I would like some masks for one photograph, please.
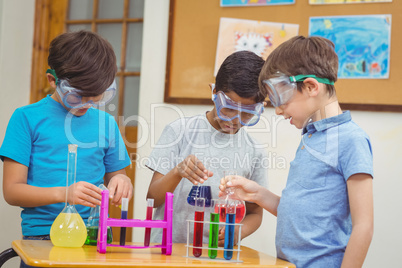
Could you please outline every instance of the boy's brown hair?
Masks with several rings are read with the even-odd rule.
[[[81,30],[81,31],[63,33],[51,41],[49,49],[48,64],[52,70],[53,68],[56,74],[59,79],[66,79],[72,87],[81,90],[80,95],[85,96],[96,96],[102,94],[113,82],[117,71],[116,58],[114,51],[110,43],[99,35],[93,32]]]
[[[263,81],[272,77],[275,73],[279,72],[285,74],[286,76],[305,75],[315,75],[320,78],[326,78],[334,82],[337,80],[338,64],[338,57],[334,49],[335,46],[333,42],[323,37],[311,36],[313,37],[296,36],[285,42],[280,45],[270,53],[261,71],[259,78],[259,85],[261,89],[265,88]],[[332,96],[335,92],[335,87],[332,85],[326,85],[329,95]],[[302,91],[303,82],[297,82],[297,90]]]

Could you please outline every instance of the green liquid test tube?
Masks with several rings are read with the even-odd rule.
[[[218,248],[219,227],[219,211],[216,211],[215,208],[218,210],[219,208],[217,207],[218,203],[217,200],[213,199],[211,200],[210,211],[211,211],[210,216],[210,221],[209,244],[209,248]],[[208,254],[209,258],[214,259],[217,257],[217,250],[209,249]]]

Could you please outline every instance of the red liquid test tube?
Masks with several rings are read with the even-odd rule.
[[[154,203],[154,199],[147,199],[146,217],[146,220],[152,220],[153,209]],[[144,245],[145,246],[149,246],[150,242],[151,228],[145,228]]]
[[[226,204],[224,203],[222,203],[219,208],[220,222],[225,222],[226,220]]]
[[[244,219],[245,213],[245,204],[241,201],[237,201],[236,206],[236,218],[235,222],[238,223],[239,223]]]
[[[196,197],[195,202],[194,230],[193,245],[193,254],[195,257],[199,257],[202,255],[203,237],[203,227],[205,204],[205,199],[203,198],[197,198]]]

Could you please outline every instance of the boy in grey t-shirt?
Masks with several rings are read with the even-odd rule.
[[[212,97],[215,105],[212,111],[192,117],[181,118],[166,126],[156,146],[150,156],[147,166],[154,171],[153,177],[148,190],[147,198],[153,198],[156,209],[154,219],[163,219],[164,213],[165,192],[174,192],[173,217],[173,242],[182,243],[186,242],[187,219],[194,219],[194,207],[187,203],[187,197],[193,185],[211,185],[212,198],[218,198],[220,180],[223,176],[223,170],[236,170],[239,175],[246,177],[265,187],[267,178],[267,171],[263,160],[267,160],[266,151],[263,146],[253,139],[249,135],[242,127],[255,125],[258,121],[263,110],[263,102],[268,93],[258,89],[258,76],[264,63],[263,59],[251,52],[241,51],[232,54],[225,59],[220,68],[216,77],[216,86],[211,83]],[[241,238],[248,236],[260,226],[262,219],[262,208],[254,203],[248,202],[246,206],[246,215],[242,222]],[[161,242],[162,229],[152,229],[152,241]],[[208,242],[208,230],[204,229],[204,243]],[[224,233],[219,234],[219,245],[223,245]]]

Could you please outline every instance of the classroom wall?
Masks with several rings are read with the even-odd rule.
[[[387,265],[399,266],[402,261],[402,247],[400,241],[402,234],[399,222],[402,222],[402,197],[399,193],[402,186],[400,176],[402,169],[401,161],[402,157],[402,113],[389,113],[352,111],[353,118],[371,137],[374,154],[374,170],[375,228],[374,237],[364,267],[373,268]],[[139,128],[139,137],[142,143],[137,150],[139,159],[136,173],[134,218],[145,218],[145,196],[152,174],[143,164],[141,160],[145,160],[152,150],[152,144],[157,141],[165,124],[183,115],[190,116],[210,110],[212,106],[187,105],[168,105],[163,103],[167,40],[169,3],[165,0],[146,0],[145,4],[142,69],[139,103],[139,114],[148,123]],[[0,0],[0,65],[0,138],[2,142],[8,121],[12,113],[17,107],[28,104],[29,99],[34,9],[34,1],[14,0]],[[300,139],[300,132],[283,119],[274,115],[273,109],[267,109],[261,122],[254,127],[248,129],[253,136],[266,144],[268,152],[271,156],[271,167],[269,171],[269,181],[270,189],[279,195],[285,186],[288,168]],[[0,220],[0,250],[8,248],[12,240],[20,239],[20,227],[19,208],[11,207],[0,197],[0,212],[2,216]],[[271,255],[275,255],[274,243],[276,223],[276,218],[266,213],[261,227],[257,232],[242,241],[243,244]],[[134,241],[143,241],[143,231],[134,229]],[[14,262],[2,267],[16,267],[17,257]],[[2,164],[0,164],[0,180],[2,181]]]
[[[14,0],[0,0],[0,104],[0,139],[2,142],[6,130],[7,124],[14,110],[18,107],[29,104],[30,84],[32,50],[34,11],[34,1]],[[3,169],[3,165],[0,163],[0,189],[1,193],[0,204],[0,215],[2,215],[0,221],[0,252],[11,246],[11,241],[21,238],[20,217],[20,208],[9,206],[4,200],[2,193]],[[15,258],[4,264],[4,268],[19,267],[19,258]]]

